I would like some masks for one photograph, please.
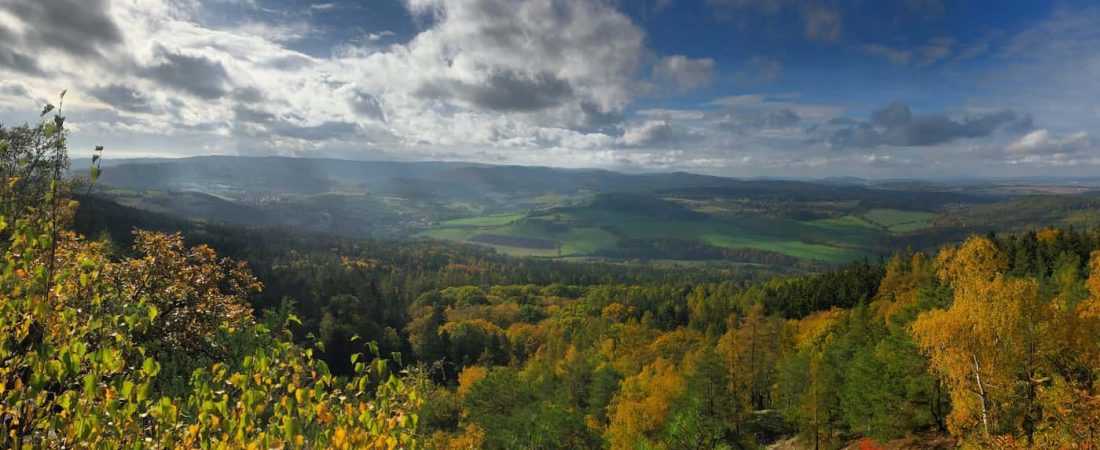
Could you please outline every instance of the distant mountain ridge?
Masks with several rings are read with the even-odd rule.
[[[733,179],[684,172],[629,174],[600,169],[570,169],[530,166],[499,165],[459,162],[412,162],[364,161],[309,158],[217,156],[199,156],[175,159],[104,160],[104,171],[100,181],[107,185],[132,189],[197,190],[210,193],[233,188],[289,194],[315,194],[340,189],[358,189],[376,193],[420,198],[430,191],[441,198],[467,198],[493,194],[526,195],[532,192],[552,192],[605,191],[628,192],[724,185]],[[85,170],[88,164],[73,162],[73,172]]]

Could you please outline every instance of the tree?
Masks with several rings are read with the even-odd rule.
[[[619,393],[614,399],[609,407],[610,422],[606,434],[611,444],[612,449],[634,449],[644,445],[654,445],[662,440],[662,435],[668,427],[674,400],[679,396],[683,389],[681,377],[672,362],[660,358],[643,368],[641,372],[624,380]]]
[[[946,381],[954,408],[948,418],[949,429],[955,434],[964,435],[977,423],[985,437],[1022,428],[1030,441],[1041,414],[1037,395],[1039,386],[1051,374],[1047,363],[1054,349],[1049,347],[1050,304],[1041,298],[1037,282],[1032,279],[1013,278],[1006,275],[1007,260],[987,238],[972,238],[957,249],[946,249],[937,260],[940,276],[955,291],[951,307],[922,313],[912,327],[917,344],[930,359],[931,368]]]
[[[726,359],[734,389],[744,400],[744,408],[762,410],[769,407],[773,377],[778,355],[780,324],[766,317],[762,305],[757,303],[750,307],[744,318],[733,328],[726,332],[718,342],[718,347]]]
[[[0,362],[0,447],[101,448],[187,447],[222,448],[278,447],[355,448],[416,447],[417,410],[421,402],[407,377],[398,377],[382,359],[356,363],[353,377],[337,378],[311,353],[265,325],[253,323],[239,296],[254,287],[242,267],[203,248],[185,250],[176,236],[145,234],[134,258],[111,259],[102,243],[91,242],[65,228],[75,203],[61,197],[59,171],[54,170],[45,194],[9,178],[6,187],[30,191],[8,192],[10,198],[42,198],[48,208],[0,211]],[[154,355],[172,345],[192,345],[181,340],[187,336],[201,338],[208,345],[213,329],[225,335],[225,345],[248,345],[219,355],[219,360],[196,368],[181,394],[156,388],[164,367]],[[63,119],[57,115],[46,136],[63,136]],[[66,155],[63,138],[53,142],[57,160]]]

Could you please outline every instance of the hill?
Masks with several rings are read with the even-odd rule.
[[[733,179],[680,172],[631,174],[603,170],[491,165],[456,162],[396,162],[270,157],[201,156],[192,158],[124,160],[108,163],[95,194],[132,207],[188,219],[336,233],[350,236],[384,238],[432,238],[482,245],[508,254],[537,257],[698,261],[724,261],[771,266],[812,268],[876,257],[904,247],[925,248],[960,239],[971,232],[1061,225],[1082,227],[1097,224],[1088,195],[1076,193],[1048,194],[1039,202],[1028,202],[1017,185],[991,184],[835,179],[816,181]]]

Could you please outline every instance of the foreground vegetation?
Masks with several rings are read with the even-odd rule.
[[[838,448],[858,439],[864,447],[911,436],[947,436],[963,447],[1038,448],[1095,448],[1100,438],[1100,230],[1045,229],[1016,235],[976,237],[934,253],[906,252],[881,262],[861,262],[818,274],[784,276],[738,268],[578,263],[511,258],[473,247],[424,242],[365,241],[183,222],[87,197],[79,208],[72,199],[78,185],[61,179],[66,163],[64,121],[59,115],[39,127],[0,128],[3,207],[0,218],[0,447],[407,448],[754,448],[792,435],[805,448]],[[862,218],[841,218],[845,225],[911,227],[930,218],[882,208]],[[503,226],[518,218],[503,216],[455,226]],[[130,230],[138,225],[182,234]],[[86,183],[99,177],[96,165]]]
[[[310,446],[340,448],[382,448],[415,447],[416,414],[422,399],[416,394],[416,374],[398,374],[381,359],[357,361],[351,374],[337,377],[311,351],[289,342],[284,325],[296,319],[288,313],[269,315],[266,321],[255,320],[246,301],[260,286],[243,265],[217,257],[209,247],[185,248],[179,235],[138,233],[132,255],[115,260],[103,242],[90,242],[67,228],[74,205],[68,198],[74,185],[60,178],[67,165],[63,116],[58,115],[38,127],[0,128],[0,170],[5,181],[0,222],[0,390],[0,448],[169,448],[262,448]],[[92,181],[98,176],[98,166],[93,166]]]

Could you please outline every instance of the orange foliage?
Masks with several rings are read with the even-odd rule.
[[[798,325],[795,340],[796,347],[800,349],[808,348],[816,344],[828,334],[843,315],[847,313],[845,310],[838,309],[834,309],[818,312],[810,315],[798,321]]]
[[[1049,228],[1038,231],[1036,234],[1037,241],[1042,244],[1048,244],[1053,242],[1060,237],[1062,233],[1061,229],[1055,228]]]
[[[473,387],[477,383],[487,377],[488,371],[485,367],[479,366],[470,366],[464,368],[459,375],[458,378],[459,385],[456,392],[460,397],[464,397]]]
[[[620,391],[609,407],[610,422],[607,431],[614,450],[631,450],[648,445],[652,446],[659,438],[660,433],[666,428],[673,401],[682,391],[682,380],[674,364],[666,360],[659,358],[636,375],[628,378],[622,382]]]

